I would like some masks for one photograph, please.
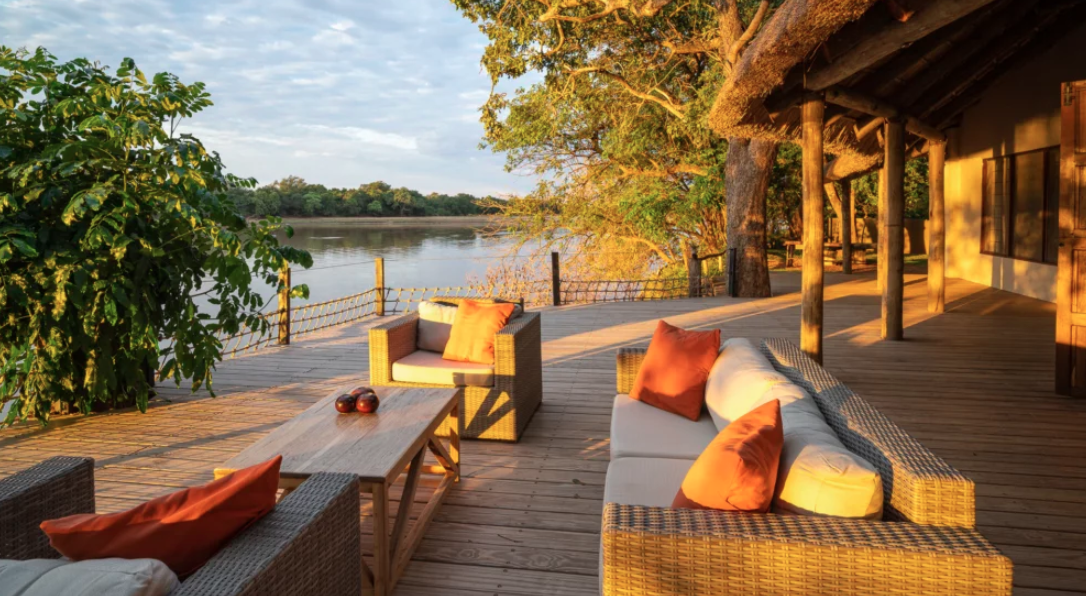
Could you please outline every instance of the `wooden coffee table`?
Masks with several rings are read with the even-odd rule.
[[[283,455],[279,485],[286,491],[293,490],[311,475],[320,472],[350,473],[360,477],[362,492],[372,494],[374,526],[374,570],[363,561],[362,567],[377,596],[387,596],[401,576],[450,486],[459,479],[459,437],[454,422],[447,449],[434,433],[447,417],[458,417],[459,389],[375,387],[381,402],[376,414],[338,414],[334,408],[334,399],[351,388],[342,386],[215,470],[215,478]],[[440,474],[443,478],[414,524],[407,528],[420,473]],[[405,470],[407,474],[398,512],[390,531],[389,489]],[[439,465],[423,465],[428,450],[435,456]]]

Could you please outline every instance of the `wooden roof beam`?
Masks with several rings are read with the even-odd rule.
[[[938,29],[951,23],[986,6],[996,0],[917,0],[916,12],[908,21],[891,28],[875,28],[869,31],[833,63],[817,71],[807,74],[806,87],[812,90],[824,90],[852,76]]]
[[[1036,37],[1043,29],[1060,19],[1062,11],[1054,11],[1046,13],[1034,13],[1028,18],[1021,21],[1019,26],[993,39],[968,61],[946,75],[938,84],[933,86],[923,95],[929,99],[924,105],[913,106],[917,113],[924,117],[928,116],[943,106],[953,101],[1005,61],[1013,56]]]
[[[999,46],[1006,38],[1008,31],[1026,21],[1038,18],[1036,14],[1029,14],[1038,4],[1037,0],[1017,0],[1004,11],[999,12],[991,19],[987,19],[978,30],[976,35],[959,40],[954,46],[953,51],[945,55],[937,64],[933,64],[904,85],[897,94],[899,105],[911,106],[921,98],[930,96],[929,91],[933,86],[960,74],[962,65],[974,64],[974,57],[991,45]]]
[[[982,26],[987,27],[995,15],[999,15],[1014,0],[1000,0],[980,13],[975,13],[935,32],[895,55],[888,63],[864,76],[859,83],[850,85],[854,89],[862,89],[872,96],[885,97],[902,87],[912,79],[954,57],[951,51],[957,49],[960,53],[964,48],[958,47],[958,43],[977,32]]]
[[[923,138],[941,142],[946,140],[946,135],[934,127],[923,122],[914,116],[902,112],[899,108],[883,101],[873,98],[839,87],[832,87],[825,92],[826,102],[855,110],[873,116],[889,119],[903,118],[906,131]]]
[[[1086,16],[1086,5],[1082,5],[1076,10],[1071,10],[1055,19],[1047,27],[1040,30],[1027,42],[1019,47],[1018,51],[1006,56],[999,62],[984,70],[983,74],[972,80],[968,87],[958,92],[955,99],[949,102],[942,102],[942,107],[931,111],[931,119],[943,125],[949,125],[967,109],[979,100],[986,89],[1016,63],[1025,61],[1049,49],[1071,32],[1081,26]]]
[[[881,158],[875,166],[858,169],[851,167],[851,160],[836,158],[828,163],[824,169],[824,179],[825,183],[837,182],[864,176],[880,168],[882,164]],[[906,153],[906,161],[911,161],[924,155],[930,150],[932,143],[922,138],[918,138],[908,145]]]

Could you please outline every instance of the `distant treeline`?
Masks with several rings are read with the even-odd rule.
[[[230,190],[228,194],[244,215],[307,216],[353,216],[386,217],[487,215],[496,213],[496,209],[483,205],[487,201],[492,201],[493,197],[480,198],[464,193],[453,195],[433,193],[426,195],[407,188],[393,188],[385,182],[373,182],[354,189],[330,189],[318,184],[310,184],[298,177],[291,176],[255,190],[240,188]]]

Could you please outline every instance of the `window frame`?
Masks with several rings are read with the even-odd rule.
[[[1050,218],[1056,218],[1057,222],[1056,233],[1058,237],[1059,197],[1058,188],[1054,200],[1055,211],[1048,209],[1053,198],[1048,196],[1048,182],[1052,167],[1059,168],[1059,159],[1051,159],[1050,151],[1060,149],[1057,145],[983,159],[982,171],[981,208],[979,246],[980,254],[1045,265],[1056,266],[1057,262],[1045,261],[1045,253],[1049,242]],[[1016,205],[1014,194],[1017,188],[1017,176],[1016,157],[1039,152],[1043,154],[1042,177],[1044,184],[1042,231],[1040,248],[1041,258],[1036,259],[1014,256]],[[1005,160],[1004,167],[1007,173],[1004,213],[1005,222],[1002,252],[985,250],[985,223],[987,200],[989,193],[989,168],[994,167],[995,160]]]

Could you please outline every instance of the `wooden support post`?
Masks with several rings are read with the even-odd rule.
[[[885,277],[882,298],[882,338],[890,340],[903,340],[904,238],[904,177],[905,155],[905,131],[903,123],[899,120],[889,120],[886,126],[885,170],[886,174],[886,215],[884,219],[887,237],[884,243],[886,254]]]
[[[552,288],[552,302],[554,306],[561,306],[561,289],[560,268],[559,253],[554,250],[551,254],[551,260],[552,278],[551,282]]]
[[[824,263],[823,259],[824,235],[823,169],[824,165],[823,138],[824,101],[819,95],[808,95],[802,105],[802,176],[803,228],[804,244],[802,278],[801,349],[816,362],[822,364]]]
[[[852,274],[852,263],[853,255],[852,250],[854,221],[851,180],[846,180],[841,183],[841,229],[842,261],[842,273],[847,274]]]
[[[280,271],[279,277],[278,308],[278,345],[289,345],[290,341],[290,313],[291,273],[289,264],[284,263]]]
[[[376,297],[375,310],[377,316],[385,316],[385,286],[384,263],[382,256],[375,258],[375,281]]]
[[[700,262],[696,250],[691,252],[688,262],[688,297],[693,298],[700,297],[701,293],[701,267]]]
[[[934,313],[943,313],[945,309],[945,215],[944,192],[944,170],[946,151],[946,143],[931,143],[929,150],[929,223],[928,271],[928,311]]]
[[[886,200],[886,181],[887,177],[885,163],[878,173],[878,189],[876,223],[876,239],[877,291],[881,292],[885,289],[886,257],[886,249],[885,242],[887,236],[886,232],[885,217],[887,209]]]

